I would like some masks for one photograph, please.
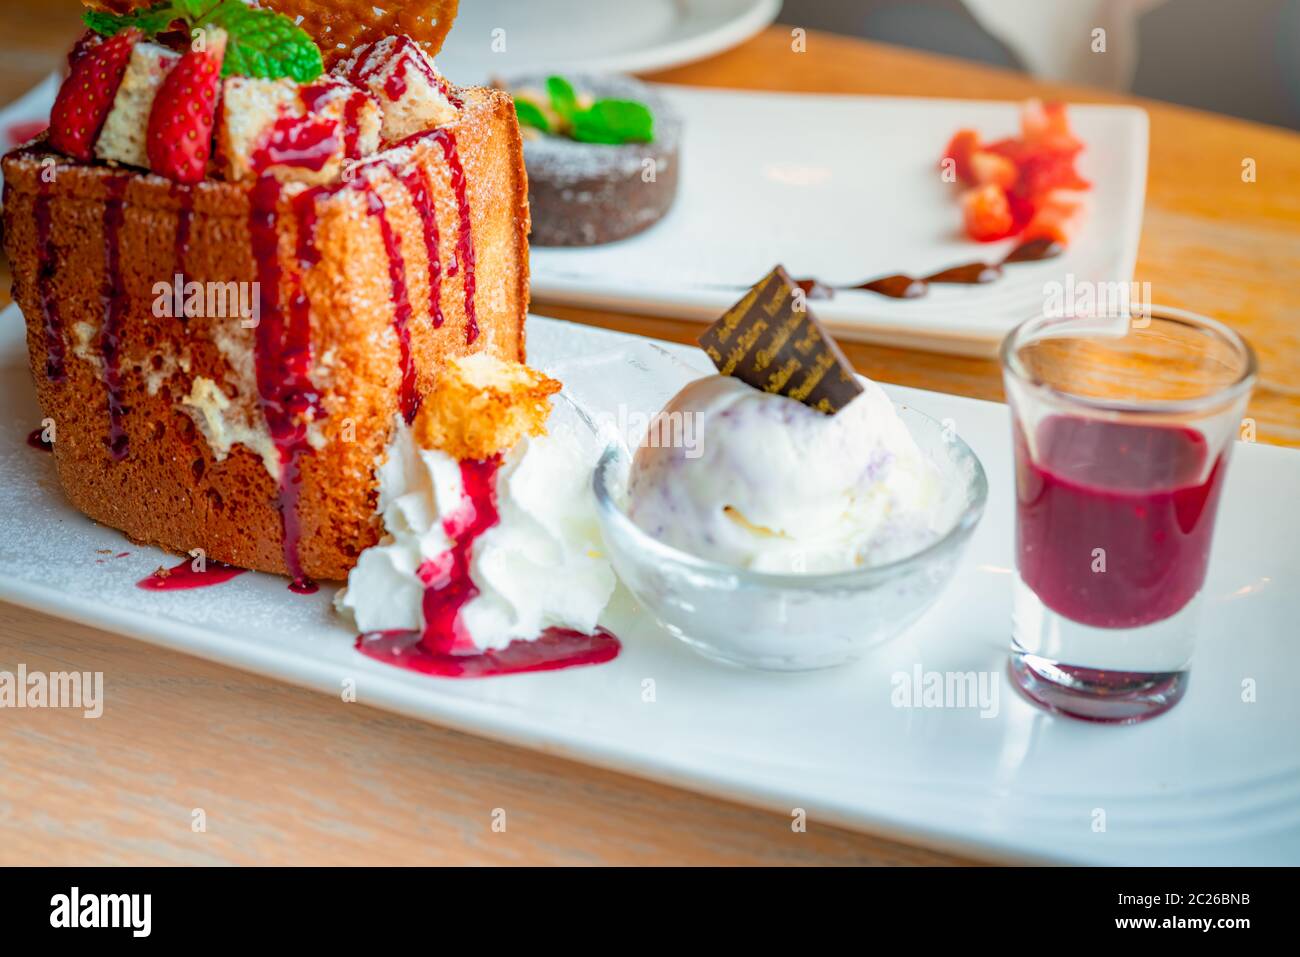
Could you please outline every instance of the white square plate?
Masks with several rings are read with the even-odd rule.
[[[59,491],[51,457],[26,446],[25,435],[39,420],[16,308],[0,315],[0,489],[0,598],[335,695],[344,679],[355,680],[359,701],[451,727],[790,814],[803,807],[814,824],[825,821],[989,856],[1055,861],[1138,864],[1300,864],[1300,593],[1300,510],[1283,507],[1300,485],[1300,454],[1245,444],[1235,452],[1221,509],[1204,605],[1204,627],[1187,696],[1169,713],[1137,727],[1107,727],[1049,717],[1014,694],[1004,676],[1012,582],[1012,473],[1008,416],[1005,406],[888,386],[892,399],[954,424],[985,464],[991,490],[987,512],[948,591],[902,638],[855,665],[819,673],[773,674],[732,669],[701,658],[664,633],[622,597],[606,622],[624,640],[624,652],[609,664],[549,673],[460,681],[427,677],[367,659],[353,648],[354,635],[332,615],[330,587],[307,598],[290,593],[283,578],[251,573],[214,588],[168,593],[142,592],[133,584],[173,557],[134,544],[72,510]],[[530,362],[558,373],[578,400],[588,405],[643,401],[651,390],[666,393],[708,361],[696,350],[534,317],[529,320]],[[988,672],[996,677],[996,713],[984,718],[974,709],[896,708],[891,702],[894,674],[923,671]],[[631,395],[629,362],[653,385]],[[654,702],[643,700],[644,680],[655,681]],[[105,674],[107,708],[118,675]],[[1244,701],[1243,682],[1254,682],[1254,701]]]
[[[961,127],[974,127],[990,140],[1018,132],[1019,103],[908,98],[756,93],[664,86],[659,88],[684,117],[679,194],[665,219],[638,236],[608,245],[573,249],[533,247],[531,257],[533,295],[543,300],[712,321],[778,262],[797,277],[814,276],[832,283],[849,283],[898,272],[924,276],[950,265],[1003,255],[1015,241],[984,245],[964,238],[955,185],[942,183],[937,163],[950,137]],[[1069,114],[1086,147],[1078,168],[1095,185],[1086,196],[1087,220],[1065,255],[1052,261],[1011,266],[1000,280],[983,287],[935,286],[923,300],[898,301],[867,292],[840,292],[832,301],[813,303],[814,312],[840,337],[968,354],[990,354],[1014,324],[1042,310],[1045,282],[1132,280],[1141,226],[1147,163],[1147,116],[1132,106],[1072,105]]]

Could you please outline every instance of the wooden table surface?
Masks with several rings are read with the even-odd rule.
[[[0,603],[0,669],[104,671],[107,707],[98,721],[60,710],[0,710],[0,864],[227,863],[584,863],[647,864],[962,863],[963,859],[810,821],[807,833],[793,833],[790,819],[482,740],[327,697]],[[811,33],[804,53],[792,51],[789,27],[773,27],[746,44],[713,59],[652,76],[654,80],[733,88],[1019,99],[1035,94],[1080,101],[1140,103],[1151,115],[1151,145],[1147,203],[1136,280],[1152,282],[1154,301],[1215,315],[1244,332],[1259,352],[1263,375],[1250,409],[1261,441],[1300,446],[1300,137],[1295,133],[1156,103],[1033,81],[1019,75],[880,45]],[[0,14],[0,102],[9,102],[55,67],[78,30],[74,0],[7,0]],[[846,350],[860,371],[878,380],[984,398],[1001,398],[998,372],[991,361],[847,343]],[[692,342],[699,326],[662,318],[601,313],[536,302],[534,312],[677,341]],[[1242,182],[1242,162],[1255,160],[1257,182]],[[504,834],[491,828],[497,807],[508,815]],[[0,303],[8,303],[7,274],[0,274]],[[202,809],[207,830],[193,829],[195,809]]]

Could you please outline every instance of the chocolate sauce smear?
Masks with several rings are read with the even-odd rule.
[[[809,299],[831,299],[836,290],[861,290],[896,299],[913,299],[925,296],[932,284],[959,285],[982,285],[996,281],[1003,275],[1003,267],[1009,264],[1047,260],[1061,255],[1064,251],[1064,245],[1054,240],[1044,238],[1027,241],[1010,251],[1001,261],[994,263],[975,261],[954,266],[923,277],[914,277],[904,274],[893,274],[846,286],[834,286],[811,277],[794,281]]]

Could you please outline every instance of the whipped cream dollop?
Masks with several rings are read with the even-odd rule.
[[[864,392],[831,417],[786,397],[762,392],[731,376],[714,375],[689,383],[662,410],[668,421],[689,416],[698,441],[687,447],[645,440],[635,455],[628,487],[628,515],[652,537],[698,557],[762,571],[787,572],[833,572],[883,563],[911,553],[937,537],[941,499],[938,469],[925,458],[887,396],[876,383],[864,380]]]
[[[544,436],[522,438],[504,457],[494,477],[498,521],[472,542],[469,575],[478,593],[460,608],[458,624],[478,650],[500,650],[516,640],[536,640],[549,627],[592,633],[615,587],[615,576],[603,550],[590,480],[595,459],[569,430],[561,429]],[[454,544],[446,526],[462,515],[467,499],[459,461],[441,451],[419,448],[410,429],[399,417],[394,438],[378,470],[380,510],[386,533],[380,543],[364,551],[335,602],[339,611],[352,617],[361,632],[423,629],[425,584],[418,575],[421,565],[445,555]]]

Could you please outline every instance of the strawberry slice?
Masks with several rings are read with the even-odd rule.
[[[222,63],[226,45],[226,32],[209,27],[202,49],[191,49],[181,56],[164,79],[154,100],[147,128],[146,151],[151,170],[180,183],[195,184],[204,178],[210,153]]]
[[[137,28],[127,28],[99,45],[86,45],[71,68],[71,72],[61,87],[51,110],[49,145],[55,149],[79,160],[87,161],[93,158],[93,147],[115,98],[132,51],[141,34]]]
[[[104,42],[105,38],[101,35],[87,29],[76,42],[67,55],[67,63],[70,69],[87,53],[101,46]]]

